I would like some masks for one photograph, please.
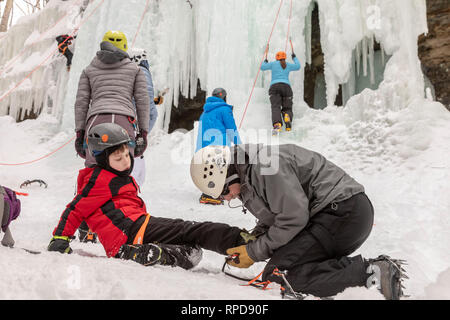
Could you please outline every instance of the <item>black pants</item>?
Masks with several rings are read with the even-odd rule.
[[[203,248],[209,250],[225,255],[227,249],[242,245],[243,238],[240,235],[241,229],[236,227],[232,227],[226,224],[209,222],[199,222],[187,221],[180,219],[163,218],[151,216],[144,234],[143,243],[151,243],[155,242],[159,243],[181,245],[198,245]],[[128,245],[132,243],[145,217],[143,216],[136,221],[131,228]]]
[[[331,204],[313,216],[305,229],[286,245],[276,250],[264,270],[263,279],[281,283],[281,279],[272,275],[272,271],[276,267],[280,270],[287,270],[286,278],[295,291],[320,297],[325,297],[334,295],[349,287],[365,285],[368,277],[366,270],[368,263],[359,255],[355,257],[347,257],[361,246],[370,234],[373,224],[373,207],[365,193],[361,193],[341,202]]]
[[[269,94],[270,98],[272,113],[272,124],[279,123],[283,124],[282,115],[288,114],[292,123],[293,118],[292,105],[293,93],[292,89],[288,84],[284,83],[276,83],[271,86],[269,90]]]

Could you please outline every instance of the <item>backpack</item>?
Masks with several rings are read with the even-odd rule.
[[[2,220],[0,221],[1,227],[3,232],[5,232],[11,222],[16,219],[19,215],[21,210],[21,203],[19,199],[17,199],[16,194],[13,190],[3,186],[0,186],[0,197],[4,197],[0,201],[3,200],[4,202],[4,217],[7,217],[6,223],[4,225]]]

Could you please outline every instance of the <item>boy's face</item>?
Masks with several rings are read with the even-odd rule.
[[[128,147],[126,147],[117,150],[111,154],[110,154],[108,159],[110,167],[115,170],[120,171],[124,171],[130,169],[131,163],[130,155]]]

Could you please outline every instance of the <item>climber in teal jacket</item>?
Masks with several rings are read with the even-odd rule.
[[[241,144],[241,141],[233,115],[233,106],[226,103],[226,92],[223,88],[218,88],[213,91],[212,96],[207,98],[205,105],[203,107],[203,112],[199,119],[199,127],[196,151],[209,145],[224,145],[229,146],[232,144]]]
[[[281,51],[276,54],[276,61],[268,63],[267,58],[261,66],[261,71],[271,70],[272,76],[269,93],[272,111],[272,120],[273,130],[280,131],[284,120],[286,131],[291,131],[293,117],[292,106],[293,93],[289,79],[290,72],[300,70],[301,66],[299,61],[293,52],[292,57],[294,63],[286,63],[286,53]]]

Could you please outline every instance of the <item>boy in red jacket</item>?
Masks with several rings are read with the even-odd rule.
[[[96,157],[97,166],[80,170],[77,194],[64,210],[48,247],[48,251],[58,251],[62,253],[71,253],[70,240],[83,220],[87,222],[90,229],[98,235],[108,257],[114,257],[133,260],[144,265],[162,264],[190,269],[200,262],[202,254],[201,247],[225,255],[228,248],[236,247],[247,242],[249,234],[239,228],[220,223],[186,221],[179,219],[160,218],[148,214],[143,200],[139,197],[137,184],[130,175],[133,165],[133,159],[128,148],[132,142],[126,130],[114,123],[105,123],[94,126],[90,131],[87,139],[89,151]]]

